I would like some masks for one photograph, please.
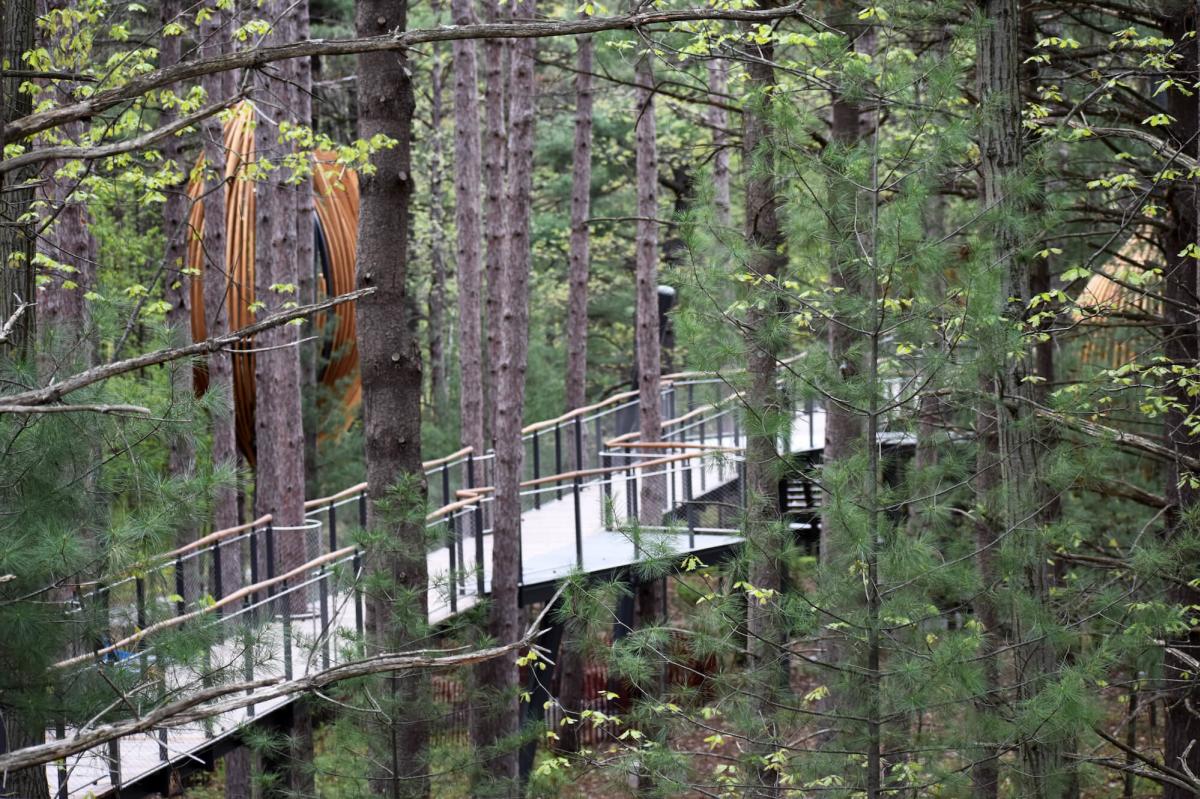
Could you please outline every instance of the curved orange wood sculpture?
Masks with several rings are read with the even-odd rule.
[[[244,167],[255,159],[252,107],[243,103],[225,126],[226,166],[226,311],[231,331],[254,322],[255,184],[244,176]],[[316,214],[316,253],[320,267],[318,288],[329,296],[353,291],[359,205],[357,173],[336,165],[333,153],[317,153],[313,173],[314,207]],[[323,315],[314,319],[315,329],[323,332],[323,367],[319,381],[339,395],[348,426],[362,394],[355,337],[356,326],[354,305],[346,302],[333,309],[334,321],[331,326]],[[203,294],[203,274],[205,267],[202,234],[204,223],[203,184],[197,180],[190,183],[188,193],[193,200],[189,217],[188,266],[193,277],[190,289],[192,336],[198,342],[207,336],[207,319]],[[253,353],[245,352],[233,356],[234,399],[238,447],[249,462],[253,464],[254,446],[255,361]],[[196,371],[196,391],[201,394],[207,387],[207,372]],[[243,346],[250,350],[249,340]]]

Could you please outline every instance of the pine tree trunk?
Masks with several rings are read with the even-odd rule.
[[[16,222],[29,212],[33,198],[33,188],[13,190],[8,187],[25,183],[32,175],[29,169],[0,175],[0,302],[0,326],[12,319],[21,303],[32,303],[36,301],[33,262],[35,247],[34,231],[30,224]],[[34,0],[0,0],[0,63],[20,64],[22,55],[34,46],[34,22],[36,13]],[[0,122],[4,125],[29,113],[32,107],[30,95],[18,91],[24,78],[0,76]],[[23,357],[33,349],[32,333],[36,330],[33,307],[29,305],[14,323],[6,341],[0,342],[0,354],[10,357]],[[0,149],[10,143],[0,134]]]
[[[857,384],[864,371],[863,352],[855,349],[858,339],[853,319],[853,303],[863,292],[863,280],[859,272],[856,233],[858,190],[850,180],[834,171],[827,184],[829,234],[831,243],[829,286],[835,297],[825,322],[829,360],[833,372],[825,389],[828,396],[824,401],[825,425],[821,470],[827,481],[862,448],[865,431],[863,417],[838,400],[852,401]],[[831,574],[844,574],[847,547],[841,545],[846,533],[836,494],[826,492],[823,496],[823,511],[819,535],[819,557],[822,570]],[[841,153],[858,147],[863,136],[863,108],[842,91],[834,90],[831,99],[830,151]],[[850,37],[848,49],[860,49],[862,32],[846,2],[832,4],[831,23]],[[823,636],[821,657],[826,663],[837,664],[841,658],[839,635],[831,632]],[[817,705],[823,711],[832,711],[838,698],[832,692]]]
[[[635,67],[635,142],[637,217],[635,248],[635,330],[639,400],[639,438],[645,442],[658,442],[662,437],[662,418],[660,392],[661,372],[661,350],[658,296],[658,218],[658,165],[654,95],[655,78],[650,54],[642,54]],[[660,526],[665,505],[665,482],[659,477],[642,476],[639,502],[639,516],[642,524]],[[655,450],[647,450],[647,457],[654,457]]]
[[[1200,359],[1200,334],[1195,323],[1200,311],[1200,286],[1195,261],[1184,253],[1189,246],[1200,242],[1200,200],[1194,180],[1190,185],[1175,185],[1168,195],[1169,224],[1164,227],[1162,247],[1169,263],[1163,277],[1164,354],[1170,363],[1193,369]],[[1163,659],[1165,722],[1163,763],[1170,768],[1200,774],[1200,718],[1195,711],[1200,704],[1200,681],[1193,666],[1173,652],[1165,652]],[[1168,383],[1164,392],[1180,399],[1166,412],[1164,438],[1179,458],[1200,458],[1200,441],[1188,422],[1200,412],[1200,399]],[[1165,477],[1165,495],[1172,505],[1166,526],[1168,539],[1177,539],[1195,527],[1187,519],[1200,502],[1200,491],[1185,476],[1190,470],[1177,461],[1170,464]],[[1195,94],[1169,92],[1168,113],[1175,119],[1170,132],[1173,143],[1195,158],[1198,150],[1195,138],[1200,127],[1200,105]],[[1179,3],[1165,34],[1184,42],[1186,33],[1195,30],[1197,9],[1192,3]],[[1200,656],[1200,632],[1194,631],[1168,639],[1167,646],[1192,658]],[[1199,60],[1196,43],[1180,48],[1184,59],[1175,65],[1179,75],[1194,75]],[[1170,601],[1181,607],[1200,605],[1200,593],[1191,587],[1173,586]],[[1177,785],[1164,785],[1163,799],[1194,797],[1194,793]],[[1186,767],[1181,766],[1186,752]]]
[[[635,246],[635,344],[639,398],[639,439],[646,442],[656,442],[662,440],[661,365],[660,323],[658,301],[658,214],[658,165],[654,93],[655,81],[650,53],[643,53],[635,67],[635,149],[637,216]],[[662,525],[666,502],[666,482],[662,475],[642,473],[640,483],[637,521],[642,525],[656,527]],[[638,583],[635,609],[638,626],[649,626],[665,622],[667,598],[665,580],[653,579]],[[651,790],[649,779],[639,774],[639,791]],[[644,451],[643,459],[652,458],[659,452],[651,449]],[[665,668],[659,668],[658,673],[659,686],[665,677]]]
[[[485,93],[484,97],[485,119],[483,139],[484,207],[485,220],[487,293],[486,298],[488,401],[485,413],[485,439],[495,439],[495,411],[498,388],[497,368],[500,361],[500,349],[502,306],[502,273],[508,258],[507,252],[509,219],[505,207],[505,176],[507,155],[505,98],[509,74],[504,68],[506,45],[502,39],[486,39],[483,43]],[[484,0],[485,22],[494,23],[500,20],[499,0]]]
[[[575,79],[576,96],[571,207],[571,223],[568,272],[568,310],[566,328],[567,359],[566,378],[566,409],[570,410],[584,406],[586,401],[588,312],[588,286],[590,263],[588,219],[590,215],[591,170],[593,111],[592,78],[594,43],[590,35],[577,39],[577,73]]]
[[[253,343],[255,354],[255,413],[256,515],[271,514],[276,531],[277,574],[306,562],[305,534],[299,529],[304,523],[304,438],[302,425],[300,336],[298,327],[285,324],[257,336]],[[255,298],[263,314],[280,310],[286,302],[295,302],[299,279],[299,258],[297,189],[287,184],[288,170],[282,166],[285,145],[278,142],[280,124],[289,120],[291,92],[285,83],[260,74],[255,79],[258,121],[255,131],[256,160],[269,162],[275,168],[256,185]],[[270,18],[279,18],[270,42],[289,42],[296,31],[296,21],[285,0],[269,0],[263,13]],[[294,610],[304,607],[293,602]]]
[[[226,196],[228,192],[223,126],[219,118],[211,117],[202,124],[202,144],[209,177],[204,198],[205,221],[202,232],[202,291],[207,337],[219,336],[229,332],[229,282]],[[236,429],[233,402],[233,356],[223,350],[210,355],[207,366],[209,391],[216,391],[225,406],[211,415],[211,461],[215,467],[237,469]],[[218,9],[200,25],[201,57],[210,58],[229,51],[229,43],[225,32],[228,16],[224,10]],[[212,528],[219,531],[239,524],[236,485],[232,484],[217,488],[213,499]],[[202,84],[210,101],[230,96],[234,90],[234,76],[229,73],[217,73],[203,77]],[[227,593],[241,586],[242,574],[235,557],[225,557],[223,561],[223,588]]]
[[[175,185],[166,187],[162,227],[166,240],[163,275],[167,322],[177,339],[185,341],[190,334],[190,279],[186,273],[189,206],[185,178]],[[167,426],[168,448],[168,474],[175,479],[189,479],[194,475],[195,447],[191,431],[182,423]],[[193,373],[187,361],[169,365],[172,403],[187,405],[193,393]],[[162,153],[165,163],[172,164],[185,177],[190,171],[185,163],[184,140],[172,135],[162,144]],[[193,560],[184,566],[183,589],[182,595],[187,603],[196,601],[202,593],[197,560]],[[181,36],[163,36],[159,48],[160,66],[165,67],[179,64],[182,54]],[[178,22],[183,7],[177,0],[166,0],[161,5],[162,24]],[[197,537],[195,528],[182,522],[176,530],[176,542],[179,547],[188,544]],[[165,109],[163,122],[169,122],[177,116],[175,109]]]
[[[1028,210],[1008,190],[1023,168],[1019,79],[1019,22],[1017,0],[982,0],[979,13],[988,22],[979,29],[976,54],[977,90],[984,116],[980,129],[981,177],[981,207],[987,209],[986,234],[1001,280],[992,301],[1001,327],[981,340],[999,342],[1000,348],[985,345],[981,352],[981,402],[976,419],[978,447],[975,491],[982,511],[977,526],[978,569],[984,589],[975,611],[991,648],[1005,637],[1023,647],[1013,675],[1019,700],[1028,701],[1040,691],[1056,666],[1053,648],[1026,620],[1014,614],[1008,624],[1003,620],[992,591],[999,584],[996,544],[1004,534],[1023,559],[1023,593],[1038,598],[1048,614],[1051,575],[1036,526],[1035,477],[1038,468],[1029,413],[1032,384],[1023,378],[1036,370],[1032,357],[1023,352],[1015,356],[1007,352],[1013,331],[1021,326],[1030,295],[1030,272],[1016,221]],[[1058,796],[1061,789],[1062,757],[1060,744],[1041,735],[1020,741],[1020,779],[1023,795],[1034,797]],[[998,777],[997,753],[984,750],[973,775],[977,797],[995,796]],[[992,692],[1000,687],[996,652],[984,652],[987,686]],[[981,712],[990,714],[998,697],[993,694],[981,702]]]
[[[749,385],[745,396],[747,532],[751,545],[750,583],[759,589],[782,590],[782,554],[787,542],[781,539],[781,510],[779,492],[782,459],[777,444],[787,429],[782,399],[778,385],[778,366],[785,340],[776,333],[784,310],[775,289],[788,263],[778,213],[780,202],[774,176],[775,133],[769,118],[771,94],[775,87],[772,44],[753,45],[746,69],[752,94],[743,113],[743,163],[755,165],[747,171],[745,190],[745,234],[750,253],[746,270],[754,276],[773,279],[756,290],[769,293],[765,303],[750,303],[745,326]],[[766,683],[782,688],[786,685],[786,673],[779,669],[783,642],[777,604],[750,602],[748,608],[749,646],[755,666],[761,669],[776,664]]]
[[[374,287],[376,293],[357,302],[358,340],[363,387],[364,438],[369,498],[368,527],[373,533],[365,564],[371,579],[369,640],[373,650],[398,651],[422,639],[428,615],[424,517],[412,509],[425,507],[425,488],[421,460],[420,412],[422,387],[420,349],[409,318],[412,306],[408,284],[409,219],[413,189],[410,149],[414,95],[405,55],[399,52],[363,54],[358,57],[359,137],[367,139],[382,133],[397,141],[396,146],[375,156],[376,173],[362,178],[356,278],[360,287]],[[385,677],[389,699],[388,716],[396,721],[372,736],[382,772],[372,781],[377,793],[394,797],[422,797],[428,794],[429,712],[429,679],[427,673]],[[406,29],[406,0],[361,0],[356,7],[356,35],[373,36]]]
[[[45,191],[51,206],[42,218],[54,217],[53,224],[44,230],[37,243],[38,254],[61,265],[61,269],[40,269],[37,297],[39,337],[42,341],[39,354],[48,370],[65,372],[96,363],[96,343],[84,295],[95,287],[97,243],[90,230],[91,219],[85,204],[76,197],[79,181],[56,174],[67,162],[55,159],[42,167],[42,176],[50,184]],[[71,49],[71,36],[59,30],[38,42],[50,52],[54,64],[68,70],[78,57]],[[69,102],[80,84],[59,80],[49,88],[57,102]],[[78,143],[85,130],[82,122],[71,122],[58,129],[66,140]],[[38,0],[38,14],[42,17],[67,7],[65,0]],[[43,346],[52,338],[54,345],[54,352]],[[44,379],[53,379],[54,375],[44,374]],[[169,55],[163,51],[161,58],[166,59]],[[60,357],[66,363],[55,363]]]
[[[444,246],[445,222],[443,179],[445,170],[444,141],[441,129],[443,120],[443,62],[436,58],[430,72],[431,125],[430,148],[431,154],[429,200],[430,239],[429,244],[431,273],[428,297],[428,320],[427,329],[430,366],[430,396],[433,415],[439,418],[448,412],[449,392],[447,377],[447,353],[446,289],[448,280]]]
[[[502,290],[498,328],[492,332],[501,338],[494,396],[496,466],[491,598],[488,634],[497,642],[514,641],[519,635],[519,608],[521,504],[520,495],[524,449],[521,434],[528,346],[528,284],[531,265],[531,227],[535,97],[534,68],[535,44],[533,39],[521,39],[512,44],[507,213],[510,221],[507,259],[499,286]],[[496,748],[502,739],[517,732],[520,716],[515,655],[489,661],[477,670],[477,681],[496,694],[474,722],[472,741],[485,759],[493,793],[506,796],[517,791],[517,750],[511,747]],[[536,16],[536,0],[521,0],[514,11],[517,18],[532,19]]]
[[[713,169],[713,200],[717,223],[722,226],[728,226],[730,222],[731,194],[731,180],[729,162],[728,137],[726,130],[728,123],[728,115],[725,109],[713,106],[706,111],[707,124],[712,128],[712,141],[715,152],[712,159]],[[719,58],[713,58],[708,62],[709,88],[714,100],[726,103],[728,64],[726,60]]]
[[[477,46],[475,40],[457,40],[453,44],[455,139],[455,217],[457,244],[461,445],[473,447],[477,457],[485,452],[482,309],[482,242],[481,219],[482,163],[477,80]],[[475,23],[471,0],[452,0],[451,7],[454,24],[465,25]]]

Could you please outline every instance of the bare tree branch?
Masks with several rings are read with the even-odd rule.
[[[0,344],[8,343],[18,322],[27,309],[34,304],[24,301],[18,296],[14,295],[18,303],[17,307],[9,318],[0,327]]]
[[[137,98],[157,88],[219,72],[241,69],[256,69],[277,61],[314,56],[346,55],[401,50],[420,44],[464,39],[539,38],[579,35],[614,30],[629,30],[651,25],[704,20],[725,20],[751,22],[764,22],[801,13],[802,2],[775,9],[762,10],[710,9],[703,8],[668,11],[650,11],[614,17],[598,17],[561,21],[529,21],[451,26],[407,31],[367,38],[317,39],[240,51],[174,65],[134,78],[124,85],[100,92],[83,101],[27,115],[5,125],[0,143],[9,143],[72,121],[88,119],[120,103]]]
[[[58,159],[95,160],[145,148],[229,107],[244,98],[245,94],[239,94],[226,100],[209,105],[194,113],[137,137],[94,147],[60,146],[34,150],[11,158],[0,160],[0,175],[32,164]]]
[[[180,359],[210,354],[261,332],[289,322],[372,294],[376,289],[370,287],[275,314],[253,324],[227,334],[189,345],[164,349],[88,369],[49,386],[0,397],[0,406],[23,405],[27,406],[46,405],[56,402],[66,394],[124,373]]]
[[[13,414],[42,414],[87,412],[105,414],[126,414],[147,415],[151,413],[150,409],[142,406],[119,404],[90,404],[68,405],[16,405],[0,404],[0,414],[6,413]]]

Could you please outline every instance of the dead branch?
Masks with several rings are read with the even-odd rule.
[[[101,381],[132,371],[180,359],[210,354],[264,331],[347,302],[351,302],[374,293],[374,288],[368,287],[335,297],[275,314],[253,324],[227,334],[189,345],[164,349],[88,369],[49,386],[0,397],[0,406],[24,405],[29,406],[47,405],[56,402],[65,395]]]
[[[0,345],[9,342],[18,322],[27,309],[34,304],[22,300],[19,296],[15,295],[14,296],[18,303],[17,307],[9,318],[0,328]]]
[[[121,414],[150,415],[151,409],[142,406],[117,404],[44,405],[14,405],[0,404],[0,413],[19,414],[39,414],[87,412],[105,414]]]

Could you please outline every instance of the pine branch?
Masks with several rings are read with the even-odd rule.
[[[83,101],[27,115],[4,125],[2,143],[9,143],[67,123],[91,118],[123,102],[135,99],[155,89],[206,75],[238,69],[257,69],[277,61],[316,56],[348,55],[405,50],[419,44],[469,39],[545,38],[588,34],[616,30],[631,30],[652,25],[708,20],[764,22],[801,14],[802,2],[776,9],[764,10],[708,9],[701,8],[670,11],[649,11],[613,17],[594,17],[563,21],[519,21],[508,23],[490,23],[421,29],[363,38],[309,40],[234,52],[166,67],[135,78],[122,86],[102,91]]]
[[[0,397],[0,408],[7,406],[30,406],[47,405],[56,402],[65,395],[94,384],[128,372],[180,359],[210,354],[264,331],[303,317],[326,310],[346,302],[351,302],[374,293],[374,287],[367,287],[319,302],[302,306],[272,315],[260,321],[230,333],[185,346],[168,348],[95,367],[68,377],[53,385]]]

